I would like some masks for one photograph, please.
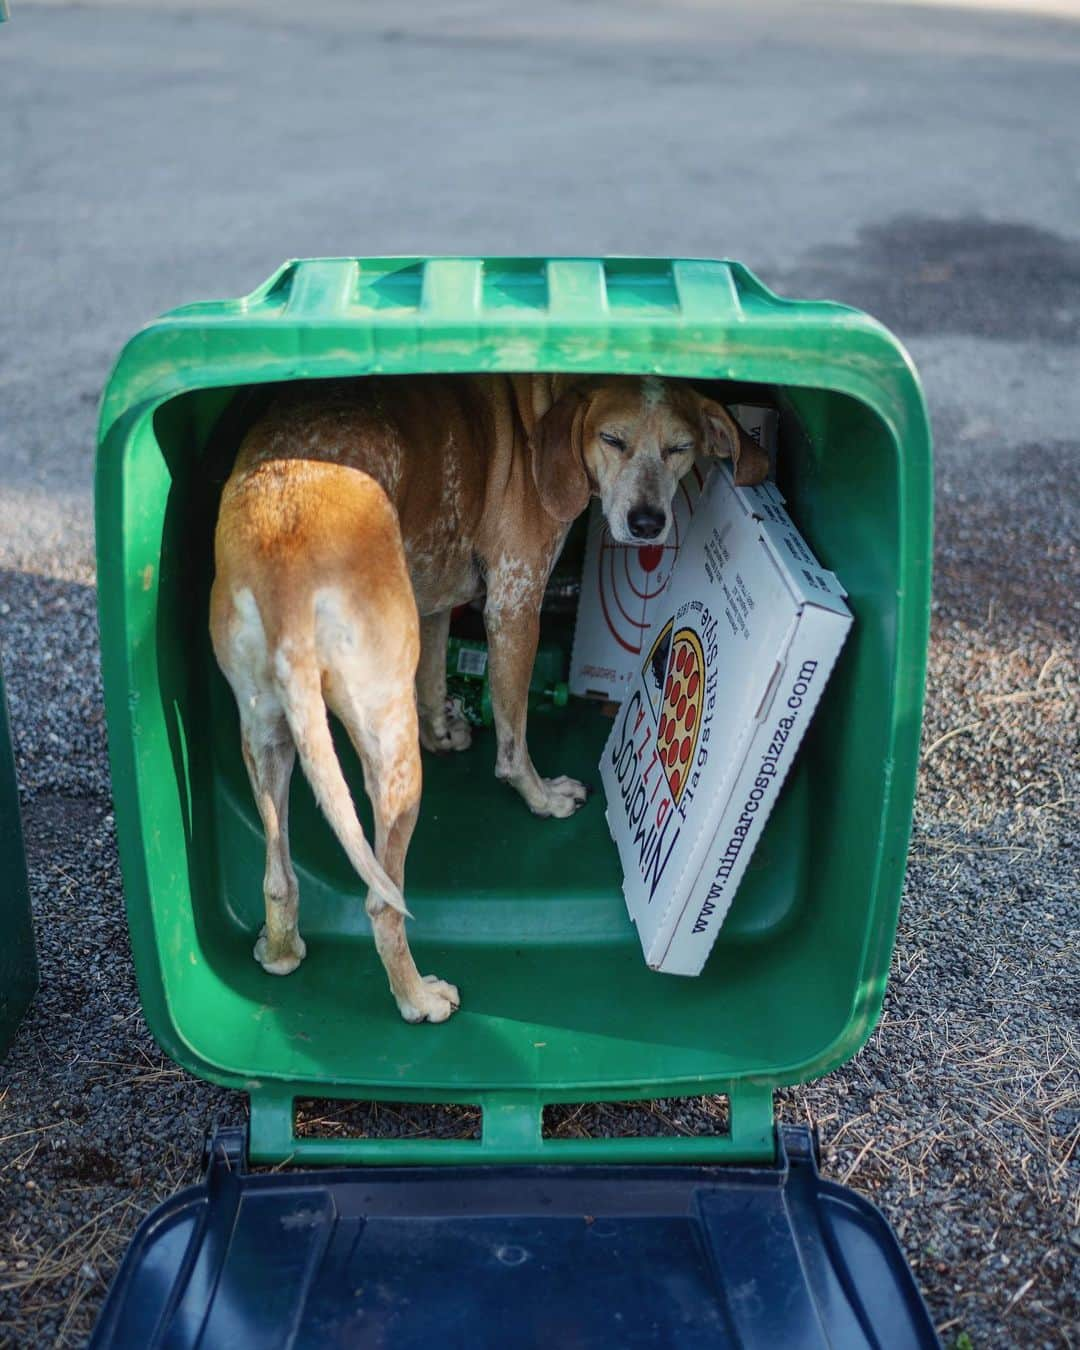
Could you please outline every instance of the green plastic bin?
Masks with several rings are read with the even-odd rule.
[[[0,1062],[4,1058],[37,987],[38,974],[17,789],[3,676],[0,667]]]
[[[164,1051],[194,1073],[249,1092],[251,1158],[323,1162],[748,1161],[774,1157],[772,1089],[826,1073],[859,1050],[879,1015],[894,935],[909,833],[925,668],[931,553],[931,454],[925,407],[909,356],[881,325],[848,307],[778,298],[736,262],[656,260],[395,258],[292,261],[247,298],[183,307],[140,331],[122,352],[103,399],[96,473],[101,636],[117,822],[135,964],[146,1018]],[[250,953],[262,920],[263,839],[241,760],[234,702],[212,659],[206,624],[216,500],[260,385],[303,377],[481,371],[643,372],[721,382],[729,401],[771,400],[781,411],[779,484],[812,550],[848,587],[855,626],[703,976],[684,980],[649,972],[624,907],[619,869],[599,793],[570,821],[536,820],[493,774],[493,734],[481,730],[468,754],[425,759],[424,804],[406,868],[417,964],[461,985],[464,1007],[445,1026],[408,1026],[398,1017],[371,941],[359,884],[298,773],[293,780],[291,834],[308,960],[285,980],[265,975]],[[540,1117],[546,1102],[701,1094],[728,1093],[731,1131],[720,1138],[546,1139]],[[480,1140],[297,1138],[293,1122],[296,1097],[476,1103],[484,1110]],[[609,723],[594,705],[575,700],[531,743],[539,769],[594,781]],[[358,800],[364,801],[358,765],[342,739],[339,750]]]

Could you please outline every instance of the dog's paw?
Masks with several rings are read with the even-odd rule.
[[[531,810],[538,816],[545,817],[565,818],[574,814],[585,802],[589,794],[588,788],[580,782],[564,775],[551,779],[540,779],[541,791],[535,798],[526,798]]]
[[[287,939],[272,945],[264,925],[253,951],[255,959],[267,973],[282,976],[287,975],[296,970],[306,955],[306,943],[295,930]]]
[[[420,719],[420,740],[423,748],[434,753],[445,753],[467,750],[472,743],[472,729],[456,702],[448,700],[444,713],[438,717],[426,717],[422,715]]]
[[[460,1006],[460,996],[457,988],[433,975],[423,977],[423,983],[412,999],[398,999],[398,1005],[402,1018],[410,1023],[428,1022],[437,1023],[446,1021]]]
[[[450,742],[450,750],[460,751],[470,748],[472,741],[472,728],[468,720],[454,707],[448,710],[445,718],[446,732]]]

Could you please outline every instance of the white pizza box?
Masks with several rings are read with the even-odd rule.
[[[710,472],[681,549],[678,566],[659,605],[600,762],[609,826],[623,866],[625,899],[651,969],[693,976],[701,971],[853,620],[836,577],[819,566],[788,516],[775,483],[736,489],[729,466],[721,463]]]
[[[683,478],[672,502],[673,523],[665,545],[619,545],[612,540],[597,500],[591,503],[581,590],[568,681],[571,694],[620,702],[638,666],[640,654],[690,524],[704,481],[714,461],[701,457]],[[747,433],[775,459],[778,415],[774,408],[738,404],[728,409]]]

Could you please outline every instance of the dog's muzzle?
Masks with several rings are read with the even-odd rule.
[[[628,511],[627,524],[630,535],[636,540],[651,540],[656,538],[666,529],[667,519],[663,511],[651,506],[639,505]]]

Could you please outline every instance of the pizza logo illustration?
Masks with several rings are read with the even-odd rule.
[[[700,731],[705,685],[705,666],[703,648],[698,634],[692,628],[682,628],[672,635],[670,622],[657,640],[661,644],[666,635],[670,644],[657,733],[657,747],[674,803],[678,805],[685,790],[693,763]],[[651,657],[645,682],[648,686],[655,665]]]

